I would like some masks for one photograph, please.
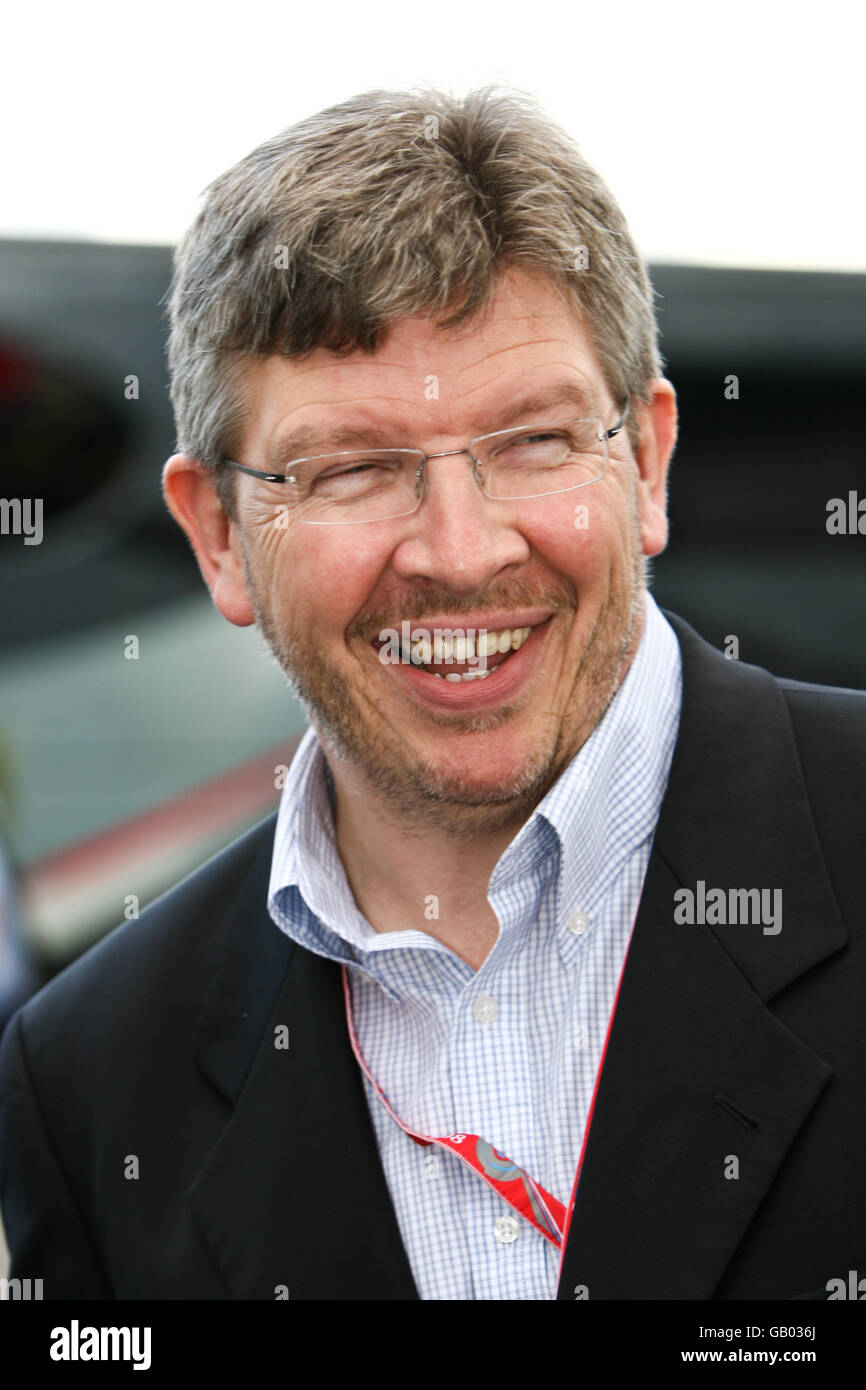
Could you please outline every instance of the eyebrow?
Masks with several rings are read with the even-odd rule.
[[[396,438],[397,434],[392,426],[366,424],[336,426],[332,429],[316,430],[309,427],[299,427],[276,441],[268,452],[266,466],[269,471],[278,472],[299,458],[359,446],[378,447],[413,447],[405,443],[389,444],[387,440]],[[479,437],[521,422],[528,424],[544,423],[544,413],[560,406],[570,405],[580,413],[594,417],[600,412],[596,397],[575,381],[562,381],[544,392],[520,395],[512,399],[509,405],[498,410],[492,408],[485,412],[485,418],[491,422],[488,428],[478,424],[472,437]]]

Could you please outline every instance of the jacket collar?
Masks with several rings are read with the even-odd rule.
[[[682,887],[695,888],[698,878],[709,887],[770,888],[782,890],[782,930],[776,935],[740,925],[714,926],[709,928],[764,1002],[769,1000],[810,967],[844,946],[847,937],[821,852],[802,775],[787,703],[777,680],[763,669],[727,659],[708,645],[681,618],[666,613],[680,641],[684,664],[684,688],[679,735],[654,846]]]
[[[762,670],[726,660],[675,615],[667,613],[683,652],[683,705],[678,739],[610,1037],[576,1199],[558,1297],[570,1300],[585,1285],[591,1298],[710,1298],[831,1069],[773,1018],[765,1003],[808,968],[840,949],[846,938],[815,834],[785,700],[776,681]],[[339,971],[331,962],[295,947],[271,921],[266,906],[276,816],[250,834],[251,866],[228,921],[222,957],[206,992],[198,1037],[197,1064],[234,1110],[189,1194],[202,1231],[234,1297],[274,1299],[283,1287],[291,1298],[409,1299],[418,1297],[390,1199],[360,1077],[347,1037]],[[676,925],[673,893],[700,880],[710,887],[777,888],[782,890],[782,931],[769,936],[758,926]],[[728,1154],[742,1158],[737,1182],[723,1177]],[[289,1049],[275,1047],[275,1028],[289,1028]]]

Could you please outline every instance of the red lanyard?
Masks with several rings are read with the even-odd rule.
[[[598,1069],[570,1200],[567,1209],[521,1168],[479,1136],[462,1132],[444,1136],[422,1135],[409,1128],[395,1111],[363,1057],[353,1023],[348,973],[345,965],[341,966],[348,1028],[352,1049],[361,1069],[374,1088],[388,1113],[404,1132],[423,1148],[436,1144],[454,1153],[486,1182],[515,1211],[533,1226],[560,1251],[559,1278],[562,1271],[566,1244],[601,1077],[628,953],[627,946]]]
[[[517,1213],[528,1221],[558,1248],[563,1245],[566,1213],[565,1206],[544,1189],[525,1171],[479,1136],[468,1133],[459,1133],[443,1136],[422,1135],[409,1128],[393,1108],[366,1063],[360,1048],[352,1020],[351,999],[347,970],[344,964],[342,970],[349,1034],[355,1056],[363,1072],[375,1089],[387,1112],[406,1134],[422,1147],[436,1144],[454,1153],[496,1191]]]

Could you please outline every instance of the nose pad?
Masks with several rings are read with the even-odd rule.
[[[417,468],[415,477],[414,490],[416,496],[420,504],[426,496],[428,487],[427,481],[426,460],[422,459]]]

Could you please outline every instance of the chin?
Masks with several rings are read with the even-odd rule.
[[[461,756],[459,773],[444,772],[434,759],[426,763],[426,775],[422,780],[428,788],[449,801],[468,806],[490,806],[491,810],[532,794],[549,777],[552,749],[541,751],[528,746],[523,748],[513,748],[507,756],[497,753],[493,762],[494,749],[489,749],[483,754]]]

